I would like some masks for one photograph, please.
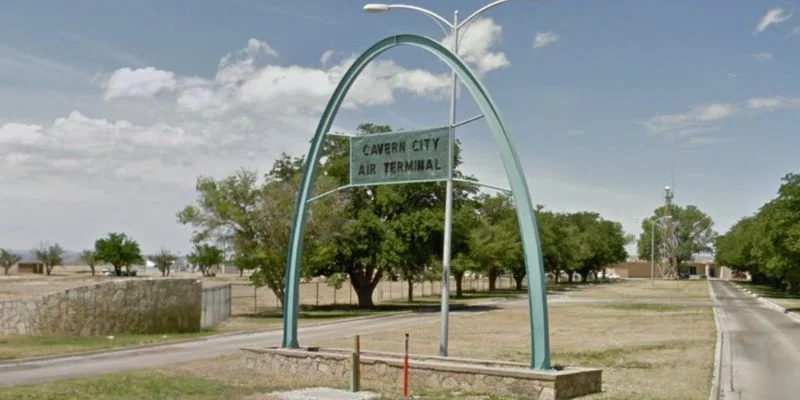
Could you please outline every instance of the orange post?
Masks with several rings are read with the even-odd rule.
[[[404,367],[404,371],[403,392],[404,398],[408,400],[408,391],[409,369],[409,335],[407,332],[405,335],[405,344]]]

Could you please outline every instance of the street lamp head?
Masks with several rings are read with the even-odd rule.
[[[386,12],[390,10],[390,8],[388,4],[371,3],[363,6],[363,11],[369,13],[377,13]]]

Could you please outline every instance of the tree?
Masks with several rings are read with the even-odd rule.
[[[177,256],[167,250],[162,249],[158,254],[152,255],[147,258],[154,263],[156,268],[162,273],[162,276],[169,276],[171,268],[177,259]]]
[[[584,211],[570,214],[568,217],[576,228],[579,242],[576,252],[575,264],[577,273],[581,275],[582,280],[586,281],[590,274],[597,275],[605,266],[623,261],[627,258],[627,253],[624,247],[628,240],[620,223],[602,219],[598,213]],[[570,283],[572,280],[572,274],[570,274]]]
[[[204,244],[195,244],[194,251],[187,256],[187,260],[191,263],[199,267],[203,276],[210,276],[210,270],[214,265],[218,265],[224,263],[224,254],[223,250],[215,246]]]
[[[489,278],[489,290],[494,291],[496,287],[496,280],[500,273],[509,266],[519,261],[518,255],[521,250],[520,230],[516,224],[516,216],[510,196],[506,194],[492,196],[484,194],[477,197],[477,219],[468,239],[468,251],[458,258],[456,264],[474,270],[486,272]]]
[[[64,251],[58,244],[49,245],[41,244],[39,249],[32,250],[36,259],[44,264],[46,275],[51,275],[52,270],[55,266],[62,265],[63,261],[62,258]]]
[[[554,274],[556,284],[560,279],[561,271],[567,271],[572,277],[572,269],[575,264],[579,246],[580,246],[577,228],[568,217],[568,215],[561,213],[555,213],[544,210],[544,206],[537,206],[538,224],[540,230],[541,246],[545,270]]]
[[[776,288],[792,293],[800,292],[800,265],[797,261],[800,257],[800,175],[791,173],[784,176],[777,197],[765,204],[755,216],[741,220],[730,229],[728,233],[717,241],[717,253],[719,260],[734,268],[751,272],[754,282],[771,284]]]
[[[408,289],[407,298],[409,302],[413,302],[413,285],[415,281],[424,281],[425,272],[431,265],[431,260],[439,249],[438,242],[434,239],[436,234],[442,230],[442,222],[437,218],[441,215],[428,206],[404,213],[395,217],[390,225],[393,251],[385,252],[389,255],[393,254],[397,255],[396,260],[393,264],[398,266],[394,269],[406,280]]]
[[[5,249],[0,249],[0,264],[3,268],[5,275],[8,275],[10,268],[21,260],[21,256],[20,256]]]
[[[132,265],[144,263],[139,244],[134,240],[123,233],[109,233],[106,238],[97,239],[95,242],[95,254],[98,261],[102,261],[112,265],[117,276],[121,275],[122,267],[129,273]]]
[[[760,260],[756,256],[757,236],[760,232],[758,215],[752,215],[741,219],[731,226],[729,230],[726,234],[718,236],[715,243],[715,261],[720,265],[724,265],[736,270],[749,272],[755,275],[759,273]]]
[[[473,230],[479,226],[480,222],[476,202],[465,202],[461,207],[454,207],[452,234],[452,242],[451,251],[452,255],[451,266],[451,272],[455,280],[456,292],[456,297],[462,297],[463,293],[463,279],[466,272],[478,270],[478,266],[469,256],[473,250],[469,247],[474,243],[470,240]]]
[[[282,303],[284,295],[285,272],[292,218],[304,163],[303,158],[292,158],[284,154],[260,183],[256,171],[240,170],[233,175],[218,181],[210,177],[199,177],[196,186],[198,197],[196,204],[185,207],[177,216],[180,223],[193,226],[195,230],[193,241],[199,243],[208,240],[215,242],[225,251],[231,252],[233,264],[241,271],[254,270],[250,277],[252,283],[258,286],[267,286]],[[312,203],[307,218],[303,259],[304,274],[307,274],[319,264],[328,264],[333,252],[328,247],[334,233],[341,224],[342,194],[333,194]],[[334,183],[331,179],[323,176],[318,179],[316,187],[318,192],[324,192],[333,188]]]
[[[655,210],[653,218],[643,221],[642,225],[643,231],[639,236],[638,245],[639,256],[643,258],[650,258],[651,228],[653,221],[661,217],[670,216],[671,218],[661,223],[673,224],[675,235],[675,248],[667,248],[665,243],[669,243],[663,229],[656,229],[655,240],[657,245],[662,244],[657,250],[657,258],[666,258],[671,270],[676,273],[673,278],[678,278],[677,273],[684,262],[692,260],[693,256],[698,253],[711,251],[718,234],[713,230],[713,219],[695,206],[691,205],[684,207],[678,205],[673,205],[668,209],[665,205]]]
[[[85,264],[90,267],[91,273],[93,277],[95,274],[95,268],[98,262],[97,253],[96,251],[87,249],[81,252],[79,256],[80,260]]]

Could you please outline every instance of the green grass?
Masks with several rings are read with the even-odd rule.
[[[688,307],[682,306],[662,304],[633,303],[632,303],[627,304],[616,304],[598,305],[598,307],[610,308],[610,309],[630,311],[642,311],[665,312],[670,312],[685,311]]]
[[[241,398],[250,394],[268,392],[277,389],[255,382],[251,385],[238,385],[216,380],[206,379],[184,376],[177,377],[163,371],[136,371],[86,378],[71,379],[34,385],[4,388],[2,396],[3,400],[60,400],[107,399],[123,400],[146,399],[195,400],[211,400]]]
[[[617,367],[628,368],[651,368],[652,364],[645,361],[625,361],[622,359],[645,352],[664,350],[677,350],[682,351],[697,345],[700,342],[696,340],[675,340],[660,342],[606,348],[597,350],[587,350],[556,352],[553,353],[553,359],[559,359],[580,360],[579,364],[585,366]]]
[[[780,299],[796,299],[800,300],[800,294],[794,294],[788,293],[764,284],[758,284],[748,281],[738,281],[737,283],[764,297]]]
[[[177,340],[204,337],[216,332],[205,330],[197,333],[169,334],[150,334],[114,335],[112,340],[105,336],[95,337],[57,337],[47,336],[41,337],[16,335],[0,336],[0,360],[8,360],[22,358],[111,349],[130,346],[168,342]]]
[[[800,313],[800,294],[787,293],[784,291],[776,289],[769,285],[763,284],[758,284],[748,281],[739,281],[738,284],[765,298],[772,300],[775,303],[785,308],[791,312]]]

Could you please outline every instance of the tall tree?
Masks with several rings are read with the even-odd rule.
[[[470,234],[468,242],[468,251],[463,255],[457,258],[457,265],[467,266],[471,269],[486,273],[489,278],[489,291],[496,290],[496,280],[500,273],[510,265],[518,261],[514,256],[521,246],[519,230],[515,224],[516,216],[510,196],[503,194],[492,196],[484,194],[478,197],[477,220]]]
[[[716,259],[719,264],[741,271],[750,272],[753,281],[759,283],[767,283],[778,289],[796,293],[800,290],[800,265],[797,261],[800,257],[800,194],[800,174],[790,173],[784,176],[776,197],[760,208],[756,214],[742,219],[732,226],[726,234],[719,237],[716,243]]]
[[[63,255],[64,251],[57,243],[50,245],[42,244],[39,249],[32,250],[36,259],[44,264],[46,275],[50,276],[54,267],[63,264]]]
[[[655,210],[653,218],[643,221],[642,225],[643,231],[639,236],[638,243],[639,257],[650,257],[651,228],[654,221],[662,217],[669,216],[670,218],[666,223],[673,224],[675,235],[675,249],[664,248],[664,244],[669,242],[666,237],[663,229],[656,228],[656,250],[661,249],[656,257],[665,258],[675,272],[679,272],[682,264],[693,259],[694,255],[704,252],[710,252],[718,234],[713,229],[713,219],[695,206],[691,205],[684,207],[674,204],[668,209],[665,205]]]
[[[577,229],[577,233],[579,237],[579,244],[575,259],[576,270],[585,281],[591,273],[597,275],[605,266],[623,261],[627,258],[627,253],[624,247],[628,240],[620,223],[602,219],[598,213],[584,211],[570,214],[568,218]],[[570,274],[570,281],[573,275]]]
[[[566,214],[553,212],[545,210],[543,206],[537,206],[542,252],[544,262],[546,271],[553,273],[556,283],[560,281],[561,272],[565,271],[572,277],[572,270],[577,261],[577,255],[580,245],[577,227],[571,221]]]
[[[462,297],[463,293],[463,278],[468,271],[475,271],[479,270],[478,266],[470,256],[471,253],[481,251],[477,247],[473,250],[470,246],[475,245],[471,240],[472,232],[478,227],[481,222],[476,208],[477,202],[466,202],[458,208],[454,207],[452,234],[452,252],[451,271],[456,284],[456,297]]]
[[[93,250],[88,249],[81,252],[79,256],[81,261],[89,267],[91,271],[92,276],[96,274],[95,268],[99,260],[98,260],[97,256],[97,252]]]
[[[8,275],[10,268],[21,260],[21,256],[20,256],[5,249],[0,249],[0,264],[4,271],[4,275]]]
[[[159,253],[149,256],[149,260],[153,262],[155,266],[162,274],[162,276],[169,276],[172,266],[175,262],[177,260],[177,256],[167,250],[162,249]]]
[[[128,273],[133,265],[144,263],[144,261],[139,244],[134,240],[123,233],[109,233],[107,237],[95,240],[95,249],[97,260],[105,262],[112,265],[117,276],[120,276],[123,267]]]
[[[188,206],[178,213],[178,222],[195,227],[194,242],[213,241],[233,255],[232,261],[241,271],[254,270],[249,279],[258,286],[266,286],[283,302],[285,271],[292,218],[304,162],[302,158],[292,158],[284,154],[260,183],[256,171],[241,170],[231,176],[218,181],[210,177],[199,177],[197,183],[198,199],[196,205]],[[304,274],[308,274],[319,263],[328,263],[324,258],[333,256],[326,244],[330,242],[337,227],[341,226],[340,212],[343,202],[341,194],[334,194],[311,203],[306,225],[305,248],[303,259]],[[335,181],[322,175],[317,181],[316,192],[323,192],[332,189]]]

